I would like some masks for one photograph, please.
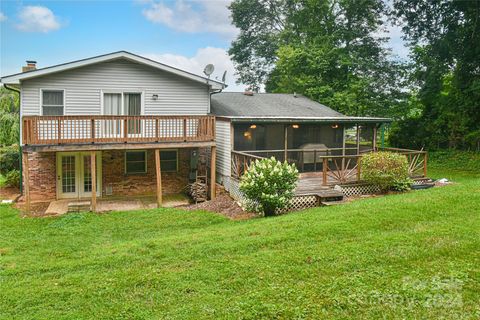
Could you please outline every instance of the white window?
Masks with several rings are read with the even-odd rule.
[[[47,116],[64,115],[64,90],[42,90],[42,114]]]

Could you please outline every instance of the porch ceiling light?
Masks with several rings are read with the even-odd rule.
[[[338,124],[334,124],[331,126],[333,129],[336,129],[340,126]]]
[[[252,129],[256,129],[257,127],[257,125],[253,124],[249,127]]]
[[[299,128],[299,125],[298,124],[294,124],[293,123],[292,128],[297,129]]]

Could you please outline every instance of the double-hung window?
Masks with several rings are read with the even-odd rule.
[[[165,150],[160,152],[160,160],[161,170],[165,172],[173,172],[177,171],[178,166],[178,162],[177,158],[178,154],[177,155],[177,150]]]
[[[125,154],[125,173],[128,174],[143,174],[147,172],[147,152],[143,150],[141,151],[126,151]]]
[[[64,115],[64,90],[42,90],[42,114],[48,116]]]

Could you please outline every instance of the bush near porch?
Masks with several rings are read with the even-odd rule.
[[[405,191],[409,189],[412,181],[409,177],[408,162],[405,156],[397,153],[380,151],[378,152],[372,152],[363,155],[360,161],[361,163],[361,169],[362,179],[368,183],[378,186],[382,192],[386,192],[390,190],[401,191]]]
[[[197,319],[230,318],[249,319],[297,318],[324,319],[378,318],[399,319],[477,319],[480,314],[480,277],[478,249],[480,245],[480,171],[461,171],[452,163],[453,170],[442,163],[430,161],[430,175],[434,178],[448,178],[456,183],[444,187],[365,199],[338,206],[316,208],[271,219],[253,219],[245,221],[232,221],[218,215],[202,211],[190,212],[173,209],[160,209],[104,214],[75,214],[52,218],[21,218],[17,210],[0,205],[0,318],[75,319],[141,319],[148,318]]]
[[[263,212],[265,216],[274,216],[276,210],[285,208],[293,197],[298,177],[298,171],[294,164],[291,165],[286,162],[280,162],[274,157],[254,161],[243,175],[240,182],[240,189],[244,194],[252,210],[259,212]]]

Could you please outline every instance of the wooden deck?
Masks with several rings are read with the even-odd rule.
[[[93,115],[91,116],[23,116],[22,141],[24,145],[57,145],[80,144],[142,143],[206,142],[215,140],[215,116],[119,116]]]
[[[297,187],[295,190],[295,195],[310,195],[312,194],[317,195],[321,198],[328,198],[343,197],[343,193],[340,191],[334,190],[332,186],[323,186],[323,178],[321,172],[315,176],[311,175],[307,177],[301,177],[298,181]]]

